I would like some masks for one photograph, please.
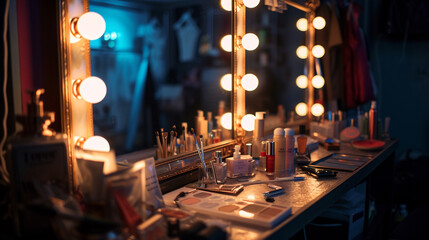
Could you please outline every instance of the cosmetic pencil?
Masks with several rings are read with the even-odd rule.
[[[159,136],[159,132],[157,130],[156,133],[156,138],[158,149],[160,153],[161,156],[159,157],[164,158],[163,153],[163,151]]]

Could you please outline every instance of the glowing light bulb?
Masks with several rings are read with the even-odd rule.
[[[319,58],[323,57],[325,53],[325,48],[324,50],[323,46],[319,45],[315,45],[312,49],[312,53],[314,57]]]
[[[308,80],[307,76],[303,75],[301,75],[297,77],[296,82],[297,86],[302,89],[304,89],[308,87]]]
[[[308,111],[308,108],[306,103],[300,102],[302,103],[298,103],[295,108],[295,112],[300,116],[306,116]]]
[[[307,31],[308,27],[308,22],[306,18],[301,18],[297,21],[296,26],[298,29],[299,30],[305,32],[303,31]]]
[[[93,150],[98,151],[109,152],[110,150],[110,146],[107,140],[104,138],[100,136],[93,136],[89,138],[83,143],[82,148],[86,150]]]
[[[259,82],[258,78],[253,74],[249,74],[251,73],[244,75],[242,79],[241,80],[241,84],[243,88],[247,91],[251,91],[255,90],[258,86]]]
[[[72,34],[74,33],[70,33],[70,42],[71,44],[79,42],[81,38],[76,37]]]
[[[323,105],[319,103],[315,103],[311,108],[311,112],[314,116],[318,117],[322,115],[324,113],[324,109]]]
[[[314,28],[318,30],[319,30],[323,29],[326,25],[326,22],[324,18],[319,16],[319,17],[314,18],[312,23],[313,23]]]
[[[220,81],[220,84],[223,89],[227,91],[231,91],[232,89],[232,75],[230,74],[226,74],[223,76],[222,77]]]
[[[323,87],[325,83],[325,81],[323,77],[319,75],[315,75],[312,79],[312,83],[313,87],[319,89]]]
[[[252,33],[248,33],[244,35],[242,39],[242,45],[246,50],[250,51],[254,50],[258,47],[259,43],[259,39],[256,34]]]
[[[227,11],[231,11],[232,9],[231,0],[221,0],[221,2],[220,3],[222,8]]]
[[[221,122],[222,127],[228,130],[231,130],[232,128],[232,116],[231,112],[230,112],[223,114],[220,120]]]
[[[260,0],[243,0],[243,4],[248,8],[254,8],[259,4]]]
[[[97,77],[92,76],[85,79],[80,82],[76,82],[76,95],[81,97],[82,98],[86,101],[94,104],[99,102],[103,100],[106,95],[107,91],[107,88],[104,82],[104,81]]]
[[[253,131],[255,126],[255,116],[251,114],[247,114],[242,118],[241,123],[242,128],[247,131]]]
[[[100,14],[93,12],[88,12],[82,15],[81,15],[77,21],[76,26],[77,34],[86,39],[90,40],[94,40],[100,38],[104,33],[106,28],[106,24],[104,19]]]
[[[232,37],[231,35],[227,35],[225,36],[221,39],[221,40],[220,44],[223,50],[225,50],[227,52],[231,52],[232,50]]]
[[[296,51],[297,56],[301,59],[306,59],[308,55],[308,50],[306,46],[299,46]]]

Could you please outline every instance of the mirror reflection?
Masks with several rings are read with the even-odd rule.
[[[89,0],[89,9],[102,15],[106,22],[106,31],[100,39],[91,41],[91,67],[92,75],[103,79],[107,87],[107,94],[103,101],[93,105],[93,114],[94,134],[105,137],[118,155],[158,146],[158,135],[161,146],[157,156],[167,157],[184,151],[194,150],[192,135],[186,139],[183,133],[195,128],[197,137],[201,135],[207,145],[231,138],[231,132],[220,126],[220,117],[231,109],[230,93],[220,86],[221,77],[230,72],[230,53],[223,51],[219,45],[221,38],[231,32],[230,13],[221,8],[218,0],[203,1],[191,0],[182,1],[174,0],[153,1],[145,0],[115,0],[109,1]],[[166,153],[164,147],[168,147]]]

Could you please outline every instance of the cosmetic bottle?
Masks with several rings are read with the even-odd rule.
[[[233,153],[233,157],[230,157],[226,159],[227,167],[227,177],[232,178],[242,177],[249,176],[254,176],[255,174],[255,160],[249,155],[241,155],[240,150],[240,145],[235,145],[235,152]]]
[[[286,176],[291,176],[295,175],[295,152],[294,143],[295,141],[294,136],[294,132],[293,130],[289,128],[284,128],[285,134],[285,162]]]
[[[360,132],[358,128],[354,126],[354,119],[351,119],[351,123],[349,127],[347,127],[343,130],[342,131],[340,136],[340,140],[344,142],[348,142],[360,139]]]
[[[275,165],[275,142],[273,141],[267,141],[267,145],[266,160],[266,169],[267,175],[271,176],[274,175]]]
[[[255,159],[258,158],[261,152],[261,147],[262,139],[264,135],[264,116],[265,112],[256,112],[255,115],[255,126],[253,132],[252,145],[253,143],[253,153],[252,155]]]
[[[214,159],[215,157],[214,168],[215,172],[217,181],[218,184],[222,184],[226,182],[227,176],[227,165],[224,161],[223,163],[222,151],[216,151],[215,154]]]
[[[246,154],[252,156],[253,147],[252,143],[246,143]]]
[[[371,107],[369,111],[368,126],[368,135],[370,140],[378,139],[377,138],[377,134],[378,116],[376,106],[376,101],[372,101],[371,103]]]
[[[197,136],[204,134],[202,132],[202,127],[201,127],[203,123],[203,120],[205,120],[204,116],[204,112],[201,110],[197,110],[197,116],[195,118],[195,132]],[[207,126],[204,128],[207,129]]]
[[[261,144],[261,150],[259,158],[258,166],[258,170],[261,171],[266,171],[266,145],[266,141],[262,141]]]
[[[278,177],[284,177],[285,175],[285,143],[285,133],[283,129],[281,128],[276,128],[274,131],[274,135],[273,140],[275,143],[275,176]]]
[[[299,127],[299,131],[300,135],[297,138],[297,149],[296,160],[296,164],[308,164],[310,161],[309,154],[307,146],[307,137],[305,134],[305,125],[300,125]]]
[[[207,131],[208,133],[212,132],[213,128],[213,125],[212,112],[207,112]]]

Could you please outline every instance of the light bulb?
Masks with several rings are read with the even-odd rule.
[[[259,82],[258,78],[253,74],[249,74],[251,73],[244,75],[242,79],[241,80],[241,84],[243,88],[247,91],[251,91],[255,90],[258,86]]]
[[[228,130],[231,130],[232,128],[232,116],[231,112],[230,112],[223,114],[220,120],[221,122],[222,127]]]
[[[259,4],[260,0],[243,0],[243,4],[248,8],[254,8]]]
[[[79,17],[77,20],[72,19],[72,28],[74,25],[75,35],[76,37],[80,36],[86,39],[90,40],[94,40],[100,38],[104,33],[106,28],[106,24],[104,19],[100,14],[93,12],[87,12]]]
[[[307,114],[308,108],[306,103],[300,102],[302,103],[298,103],[295,108],[295,112],[300,116],[306,116]]]
[[[76,37],[72,34],[74,33],[70,33],[70,42],[71,44],[79,42],[81,38]]]
[[[106,95],[107,91],[107,89],[106,85],[103,80],[97,77],[92,76],[80,81],[79,80],[74,83],[75,96],[78,98],[83,98],[84,100],[93,104],[97,103],[103,100]]]
[[[324,109],[323,105],[319,103],[315,103],[311,108],[311,112],[314,116],[318,117],[322,115],[324,113]]]
[[[308,87],[308,80],[307,76],[303,75],[301,75],[297,77],[296,82],[297,86],[302,89],[304,89]]]
[[[313,21],[313,25],[315,29],[319,30],[323,29],[326,25],[326,22],[324,18],[319,16],[319,17],[314,18]]]
[[[223,76],[222,77],[220,81],[220,84],[223,89],[227,91],[231,91],[232,89],[232,75],[230,74],[226,74]]]
[[[325,83],[325,82],[324,78],[320,75],[315,75],[312,79],[312,83],[313,87],[319,89],[323,87]]]
[[[307,31],[308,27],[308,22],[306,18],[301,18],[297,21],[296,26],[298,29],[299,30],[305,32],[303,31]]]
[[[255,126],[255,116],[251,114],[247,114],[242,118],[241,123],[242,128],[247,131],[253,131]]]
[[[221,0],[221,2],[220,3],[222,8],[227,11],[231,11],[232,9],[231,0]]]
[[[308,50],[306,46],[299,46],[296,51],[297,56],[301,59],[306,59],[308,55]]]
[[[104,138],[100,136],[93,136],[91,137],[90,137],[83,143],[82,148],[86,150],[92,150],[96,151],[109,152],[110,150],[110,146],[107,140]]]
[[[258,47],[259,43],[259,39],[256,34],[252,33],[248,33],[244,35],[242,39],[242,45],[246,50],[250,51],[254,50]]]
[[[315,45],[312,49],[312,53],[314,57],[319,58],[323,57],[325,53],[325,51],[323,47],[324,46],[319,45]]]
[[[224,36],[221,40],[220,44],[223,50],[225,50],[227,52],[231,52],[232,50],[232,37],[229,33],[229,35]]]

